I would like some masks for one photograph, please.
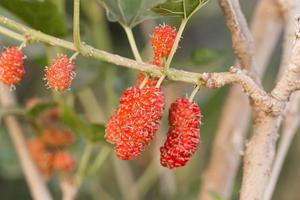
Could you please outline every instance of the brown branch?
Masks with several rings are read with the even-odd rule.
[[[243,178],[241,192],[241,200],[258,199],[263,199],[265,191],[269,182],[272,166],[274,160],[276,148],[276,143],[278,136],[278,131],[281,121],[281,115],[271,115],[255,108],[253,135],[247,147],[244,160],[244,165]],[[299,35],[300,28],[300,18],[296,17],[296,37],[290,60],[289,66],[271,93],[278,101],[286,102],[289,98],[293,91],[295,91],[294,86],[298,80],[300,75],[300,33]]]
[[[249,102],[246,96],[241,92],[239,87],[233,86],[231,89],[224,105],[220,122],[213,145],[209,163],[204,175],[199,196],[199,199],[204,200],[211,200],[212,198],[208,191],[214,191],[216,192],[226,199],[230,199],[230,197],[235,177],[237,173],[243,149],[244,139],[246,135],[250,119],[250,113]],[[255,52],[255,58],[257,62],[257,69],[256,69],[258,77],[261,77],[267,67],[267,63],[279,37],[282,28],[278,7],[274,0],[260,0],[257,5],[251,27],[251,31],[253,35]]]
[[[280,140],[276,154],[276,156],[273,167],[272,166],[272,171],[269,182],[264,195],[264,200],[270,200],[275,189],[276,184],[283,165],[284,163],[285,158],[288,152],[288,150],[295,135],[296,134],[300,124],[300,94],[299,92],[292,96],[290,104],[287,107],[288,112],[287,110],[286,116],[283,122],[282,132]]]
[[[241,68],[248,69],[255,69],[254,51],[253,40],[249,30],[247,24],[246,20],[242,12],[240,7],[239,0],[219,0],[219,4],[223,12],[225,17],[225,21],[231,33],[232,39],[232,43],[234,52],[239,61]]]
[[[299,104],[300,98],[300,94],[299,92],[291,96],[291,101],[288,103],[286,111],[283,122],[282,132],[278,146],[276,155],[272,169],[270,180],[265,192],[264,196],[264,200],[270,200],[272,197],[282,167],[289,148],[294,137],[300,124],[299,115],[300,117],[300,108]],[[288,1],[278,0],[281,11],[284,17],[285,28],[284,35],[283,52],[281,64],[279,73],[278,78],[279,79],[288,65],[289,59],[292,49],[292,45],[294,37],[294,22],[293,18],[297,15],[295,14],[300,13],[300,2],[294,2],[294,4],[289,0]],[[295,83],[298,85],[300,83]]]
[[[281,101],[288,101],[288,100],[290,96],[294,91],[299,89],[300,66],[300,17],[296,17],[296,27],[297,29],[295,35],[295,42],[290,60],[290,62],[287,68],[283,73],[281,78],[278,82],[273,90],[272,89],[271,95],[277,99]]]
[[[21,165],[21,167],[30,190],[32,197],[37,200],[41,199],[46,200],[51,200],[52,198],[38,170],[32,160],[29,152],[27,146],[26,138],[24,136],[21,126],[16,117],[12,116],[6,116],[4,119],[6,125],[9,131],[9,133],[13,143]],[[12,92],[10,92],[8,87],[0,83],[0,103],[3,108],[8,107],[12,107],[16,105],[15,99]]]

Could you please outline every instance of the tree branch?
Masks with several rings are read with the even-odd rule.
[[[219,4],[224,14],[226,23],[231,33],[234,52],[239,61],[241,68],[246,69],[256,69],[254,57],[254,51],[253,40],[250,32],[248,28],[246,20],[242,12],[240,7],[239,0],[219,0]]]
[[[90,57],[92,57],[118,65],[142,71],[147,73],[155,77],[159,77],[166,75],[170,80],[186,82],[194,84],[200,84],[205,86],[209,88],[218,88],[227,84],[237,83],[242,86],[246,94],[250,96],[258,107],[259,105],[263,110],[270,111],[275,104],[267,93],[257,85],[253,79],[244,71],[240,70],[236,68],[231,68],[231,72],[211,73],[197,73],[180,70],[172,69],[163,70],[152,65],[136,61],[93,48],[91,46],[82,44],[81,50],[83,51],[83,55]],[[11,28],[24,33],[28,39],[28,41],[38,41],[52,45],[62,47],[71,50],[76,51],[74,45],[70,42],[56,38],[35,30],[29,28],[25,26],[6,18],[0,16],[0,24],[4,24]]]
[[[33,199],[51,200],[52,198],[37,168],[33,162],[29,152],[27,146],[26,138],[24,137],[22,129],[20,124],[14,116],[6,116],[4,119],[6,125],[9,131],[9,133],[13,143],[20,162],[21,167],[30,190]],[[10,92],[8,87],[0,83],[0,104],[4,107],[10,107],[15,106],[16,102],[12,92]]]
[[[226,199],[230,199],[235,177],[239,168],[241,153],[244,147],[244,139],[246,136],[250,120],[250,113],[249,102],[246,96],[241,92],[239,87],[233,85],[224,104],[222,114],[213,144],[210,160],[204,174],[200,192],[199,199],[204,200],[211,200],[212,198],[209,192],[212,191],[216,192]],[[253,35],[254,43],[254,50],[257,67],[256,71],[259,78],[262,76],[267,66],[267,63],[280,35],[282,25],[280,13],[277,5],[274,0],[262,0],[258,2],[254,13],[251,26],[251,31]],[[226,18],[225,20],[231,20]]]
[[[300,121],[300,105],[299,107],[300,99],[300,93],[297,93],[291,97],[292,101],[291,101],[283,123],[282,133],[281,136],[273,167],[272,166],[272,171],[269,182],[264,195],[264,200],[270,200],[272,197],[278,179],[286,156],[288,152],[288,150],[295,135],[296,134],[299,127]]]
[[[255,108],[253,135],[247,147],[244,162],[243,178],[241,192],[241,200],[258,199],[263,199],[265,191],[269,182],[273,162],[275,155],[277,136],[278,138],[278,129],[281,122],[281,115],[271,115]],[[298,81],[300,74],[300,33],[299,35],[300,27],[300,18],[296,17],[296,38],[289,65],[286,71],[284,72],[282,77],[272,91],[272,96],[279,101],[286,103],[294,90],[295,92],[294,85],[296,81]]]
[[[271,199],[276,186],[276,184],[280,174],[282,166],[289,148],[299,126],[300,122],[299,118],[300,114],[300,109],[299,104],[300,98],[300,94],[299,92],[291,96],[291,101],[288,103],[284,119],[282,128],[282,132],[278,146],[276,155],[270,179],[264,195],[264,200],[269,200]],[[292,45],[294,34],[294,21],[293,19],[296,14],[300,12],[300,2],[289,0],[286,1],[278,0],[279,6],[281,9],[282,14],[284,18],[285,26],[284,34],[283,53],[278,78],[279,79],[288,65],[289,59],[292,49]]]
[[[271,93],[272,96],[281,101],[288,101],[290,96],[294,91],[299,89],[299,85],[300,85],[299,81],[300,73],[300,16],[299,16],[297,17],[296,18],[296,24],[295,43],[292,52],[289,65],[285,71],[284,71],[282,76]]]

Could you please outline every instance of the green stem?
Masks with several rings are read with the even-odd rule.
[[[162,75],[158,81],[156,85],[156,88],[159,88],[164,79],[165,79],[166,75]]]
[[[111,152],[111,148],[107,147],[108,146],[103,146],[103,147],[99,152],[93,163],[89,169],[88,171],[88,175],[92,175],[96,174],[96,173],[100,168],[110,153]]]
[[[185,18],[183,19],[182,20],[179,28],[173,45],[169,56],[168,57],[168,58],[165,64],[165,69],[169,69],[171,62],[174,56],[176,51],[178,48],[179,42],[181,38],[183,31],[188,21],[189,20]]]
[[[73,35],[74,45],[77,50],[80,51],[81,47],[80,30],[80,0],[74,0],[74,4],[73,21]]]
[[[189,102],[193,102],[193,100],[198,91],[200,87],[198,84],[192,92],[189,98]]]
[[[130,27],[126,26],[121,24],[126,33],[129,42],[133,53],[136,61],[141,62],[142,62],[142,58],[141,57],[135,41],[132,30]]]
[[[141,89],[145,86],[149,79],[149,75],[148,75],[144,73],[144,78],[142,82],[139,87]]]
[[[14,39],[20,41],[25,42],[26,40],[24,36],[20,34],[10,30],[2,26],[0,26],[0,33],[2,33],[2,34]]]
[[[171,80],[197,84],[201,79],[205,79],[207,77],[207,73],[196,73],[187,71],[172,69],[168,69],[163,71],[156,66],[150,64],[138,62],[124,57],[106,52],[85,44],[81,44],[80,52],[83,56],[90,57],[111,63],[117,65],[141,71],[149,74],[154,77],[161,77],[164,73]],[[54,46],[60,47],[74,51],[77,51],[73,43],[68,41],[57,38],[35,30],[14,21],[0,15],[0,24],[2,24],[9,28],[26,35],[27,42],[39,41]],[[225,71],[220,73],[213,73],[219,76],[228,75]],[[20,38],[19,39],[15,38],[16,39],[22,41],[24,40]],[[4,33],[1,30],[0,28],[0,33]]]
[[[86,174],[86,170],[88,165],[88,162],[90,158],[93,149],[93,145],[92,143],[88,143],[83,153],[79,166],[75,176],[75,184],[79,187],[81,184]]]

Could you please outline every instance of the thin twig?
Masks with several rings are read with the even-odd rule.
[[[80,0],[74,0],[74,4],[73,19],[73,35],[74,45],[77,50],[80,51],[81,46],[80,29]]]

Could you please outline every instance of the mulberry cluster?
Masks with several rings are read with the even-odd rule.
[[[70,88],[71,84],[72,81],[76,74],[75,72],[76,68],[75,63],[74,65],[71,59],[70,59],[65,55],[61,55],[52,61],[49,67],[46,67],[46,74],[45,78],[47,81],[47,85],[51,88],[61,92],[66,90]]]
[[[0,56],[0,81],[5,84],[11,86],[13,86],[19,83],[22,79],[26,72],[25,71],[23,63],[23,52],[17,48],[15,47],[11,47],[2,52]]]
[[[179,98],[173,103],[171,105],[169,112],[169,119],[168,117],[170,127],[168,133],[167,139],[162,147],[160,148],[161,156],[160,163],[161,161],[162,166],[167,167],[171,169],[183,166],[187,163],[192,155],[196,152],[200,139],[199,127],[201,118],[201,114],[200,110],[198,106],[195,102],[191,102],[186,98]]]
[[[118,157],[124,160],[128,160],[137,158],[153,138],[158,128],[163,113],[164,105],[164,96],[160,88],[155,88],[159,79],[157,78],[149,78],[145,84],[146,85],[141,86],[145,78],[145,74],[139,73],[136,87],[132,87],[126,90],[121,97],[119,106],[108,122],[106,129],[106,139],[111,143],[115,144],[115,150]],[[167,25],[163,25],[155,28],[151,40],[154,53],[154,57],[151,64],[156,65],[158,67],[162,67],[162,58],[167,58],[171,50],[177,34],[175,29]]]
[[[124,160],[128,160],[137,158],[153,138],[158,128],[160,120],[161,120],[164,107],[164,96],[160,88],[149,86],[141,89],[137,87],[131,87],[124,91],[124,92],[120,99],[120,104],[108,122],[106,129],[106,140],[116,145],[115,150],[118,157]]]
[[[67,145],[73,144],[73,138],[72,133],[61,129],[45,129],[39,137],[32,138],[29,142],[29,149],[31,153],[32,157],[36,164],[39,169],[45,178],[48,178],[56,172],[62,172],[66,173],[71,172],[75,165],[75,161],[71,154],[65,149]]]

